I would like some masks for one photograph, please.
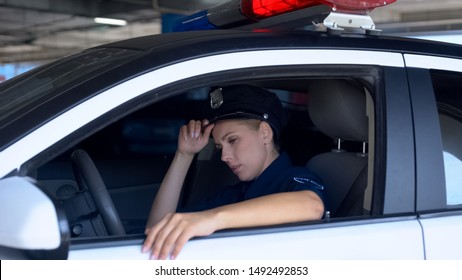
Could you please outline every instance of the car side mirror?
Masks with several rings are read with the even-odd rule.
[[[64,213],[58,204],[39,187],[33,179],[26,177],[11,177],[0,180],[0,259],[58,259],[67,258],[70,240],[69,228]]]

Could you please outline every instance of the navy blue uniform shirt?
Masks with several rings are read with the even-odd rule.
[[[209,209],[254,198],[275,193],[295,191],[308,190],[315,192],[323,201],[325,206],[323,194],[324,186],[320,183],[319,179],[306,168],[293,166],[287,154],[283,153],[269,165],[257,179],[246,182],[240,182],[237,184],[226,187],[215,195],[190,208],[180,210],[181,212],[194,211],[200,211]]]

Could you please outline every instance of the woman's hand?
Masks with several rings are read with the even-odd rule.
[[[146,232],[147,236],[142,248],[143,253],[151,252],[151,259],[158,259],[163,260],[167,259],[170,254],[170,259],[175,259],[186,242],[194,236],[206,236],[212,234],[217,228],[213,211],[209,210],[207,211],[188,213],[169,213],[155,225],[147,229]]]
[[[180,128],[178,142],[178,152],[190,155],[194,155],[204,148],[207,144],[209,140],[211,132],[215,124],[210,124],[208,120],[199,121],[195,120],[191,120],[187,125],[184,125]]]

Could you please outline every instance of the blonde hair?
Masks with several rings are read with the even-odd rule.
[[[264,121],[256,119],[236,119],[236,121],[238,121],[243,124],[256,131],[258,131],[262,122],[264,122]],[[266,122],[270,127],[272,131],[272,142],[275,149],[275,150],[279,152],[280,148],[279,143],[275,137],[276,135],[274,130],[269,123]]]

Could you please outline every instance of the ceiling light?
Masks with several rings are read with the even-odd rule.
[[[127,25],[127,21],[125,20],[118,19],[108,18],[95,17],[94,20],[96,23],[112,25],[123,26]]]

